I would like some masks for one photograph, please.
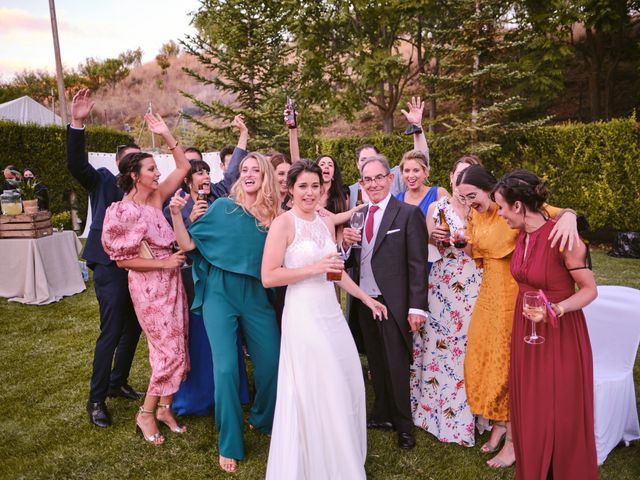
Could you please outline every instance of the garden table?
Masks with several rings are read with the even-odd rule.
[[[86,289],[77,257],[83,246],[73,231],[53,232],[53,235],[35,239],[30,238],[0,239],[0,297],[25,304],[42,305],[58,301],[63,297],[80,293]]]

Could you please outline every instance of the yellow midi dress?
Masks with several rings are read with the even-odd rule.
[[[471,239],[472,256],[484,270],[480,289],[471,318],[468,333],[464,372],[468,403],[472,412],[491,420],[504,421],[509,420],[509,405],[508,384],[512,327],[518,287],[510,272],[510,262],[515,246],[519,231],[510,228],[504,219],[498,215],[497,205],[493,204],[488,210],[482,213],[472,210],[466,233]],[[546,211],[554,218],[561,210],[545,204]]]

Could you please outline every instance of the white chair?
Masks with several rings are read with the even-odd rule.
[[[598,286],[598,298],[584,309],[593,353],[594,381],[594,401],[595,433],[598,465],[602,464],[612,449],[622,441],[628,446],[629,442],[640,438],[640,431],[633,376],[633,370],[640,339],[640,290],[626,287],[612,286]]]

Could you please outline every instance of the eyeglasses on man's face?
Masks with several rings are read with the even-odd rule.
[[[361,178],[361,183],[366,186],[368,186],[372,184],[378,184],[382,182],[383,180],[389,176],[389,173],[385,174],[379,174],[373,177],[366,177],[366,176]]]

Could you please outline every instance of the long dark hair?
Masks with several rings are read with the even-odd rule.
[[[118,186],[123,192],[128,193],[135,187],[135,181],[131,176],[132,172],[139,176],[141,168],[141,162],[145,159],[150,157],[153,158],[151,154],[144,152],[133,152],[124,156],[120,161],[118,165],[119,171],[119,175],[117,181]]]
[[[347,210],[347,203],[344,188],[344,184],[339,166],[336,160],[331,155],[321,155],[315,160],[314,164],[317,165],[322,158],[328,158],[332,161],[334,168],[334,173],[330,188],[327,195],[327,210],[335,214],[343,212]]]

